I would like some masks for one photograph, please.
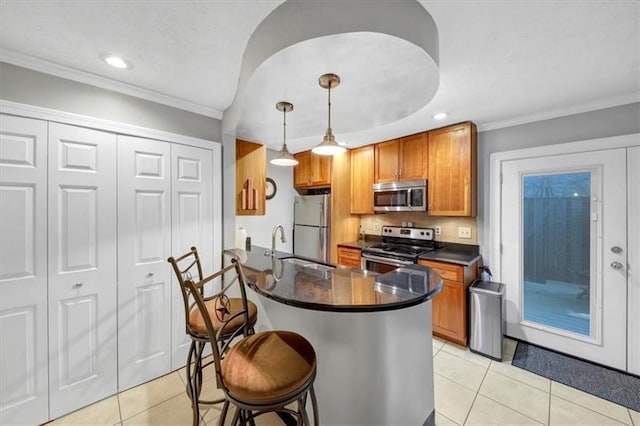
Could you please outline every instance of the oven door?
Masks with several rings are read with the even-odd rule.
[[[361,259],[361,269],[379,273],[383,274],[394,270],[400,267],[407,265],[415,263],[411,261],[406,261],[379,256],[368,254],[363,253]]]

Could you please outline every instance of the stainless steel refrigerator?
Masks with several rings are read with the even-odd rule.
[[[326,262],[329,260],[330,235],[329,231],[330,219],[330,194],[323,194],[317,195],[296,196],[294,204],[294,227],[293,250],[295,255],[317,259]]]

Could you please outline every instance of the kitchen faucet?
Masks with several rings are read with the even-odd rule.
[[[282,231],[281,232],[281,241],[282,243],[286,243],[285,231],[282,225],[278,225],[274,227],[272,234],[271,256],[274,257],[276,256],[276,235],[278,230]]]

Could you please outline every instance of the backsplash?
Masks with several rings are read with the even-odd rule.
[[[433,228],[437,226],[441,226],[441,234],[436,236],[437,241],[453,242],[463,244],[477,244],[477,231],[476,218],[460,217],[431,217],[422,212],[409,213],[405,212],[400,213],[390,213],[370,215],[362,215],[360,224],[364,227],[366,235],[381,235],[381,227],[386,225],[395,226],[402,226],[404,222],[412,222],[413,227],[418,227]],[[471,238],[458,238],[458,227],[466,227],[471,229]]]

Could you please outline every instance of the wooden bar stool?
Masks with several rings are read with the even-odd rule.
[[[251,322],[243,272],[238,261],[234,258],[229,266],[199,281],[188,279],[183,283],[183,296],[194,299],[203,317],[213,351],[213,358],[218,386],[224,391],[226,398],[218,424],[224,425],[230,404],[236,408],[232,424],[254,424],[255,417],[268,412],[283,412],[296,417],[299,425],[310,425],[306,407],[307,397],[311,397],[314,425],[319,425],[317,403],[313,385],[316,374],[316,355],[312,345],[303,337],[290,331],[268,331],[250,335],[248,326]],[[225,294],[235,286],[240,288],[242,309],[234,313],[231,301]],[[205,285],[222,276],[224,284],[223,289],[208,297],[203,297]],[[286,407],[297,402],[297,411]],[[233,342],[234,338],[241,335],[243,339]],[[243,326],[237,326],[239,320]],[[231,336],[226,339],[221,336]]]
[[[203,364],[203,354],[207,343],[211,342],[207,328],[205,318],[209,319],[216,331],[223,325],[215,314],[220,307],[220,301],[216,298],[206,297],[203,292],[201,295],[208,310],[203,310],[196,304],[195,300],[190,300],[185,284],[188,279],[202,281],[204,276],[200,259],[196,248],[192,246],[190,251],[177,258],[171,257],[167,260],[173,268],[180,286],[184,303],[186,331],[192,341],[186,363],[187,385],[187,394],[192,401],[194,412],[194,425],[199,417],[199,404],[217,404],[225,402],[225,399],[207,401],[200,399],[203,379],[203,369],[211,365],[213,361]],[[224,332],[218,336],[221,345],[237,336],[253,335],[257,316],[257,307],[251,302],[238,297],[226,299],[228,303],[225,308],[233,315],[247,313],[247,321],[239,317],[227,324]],[[208,316],[214,314],[212,318]]]

